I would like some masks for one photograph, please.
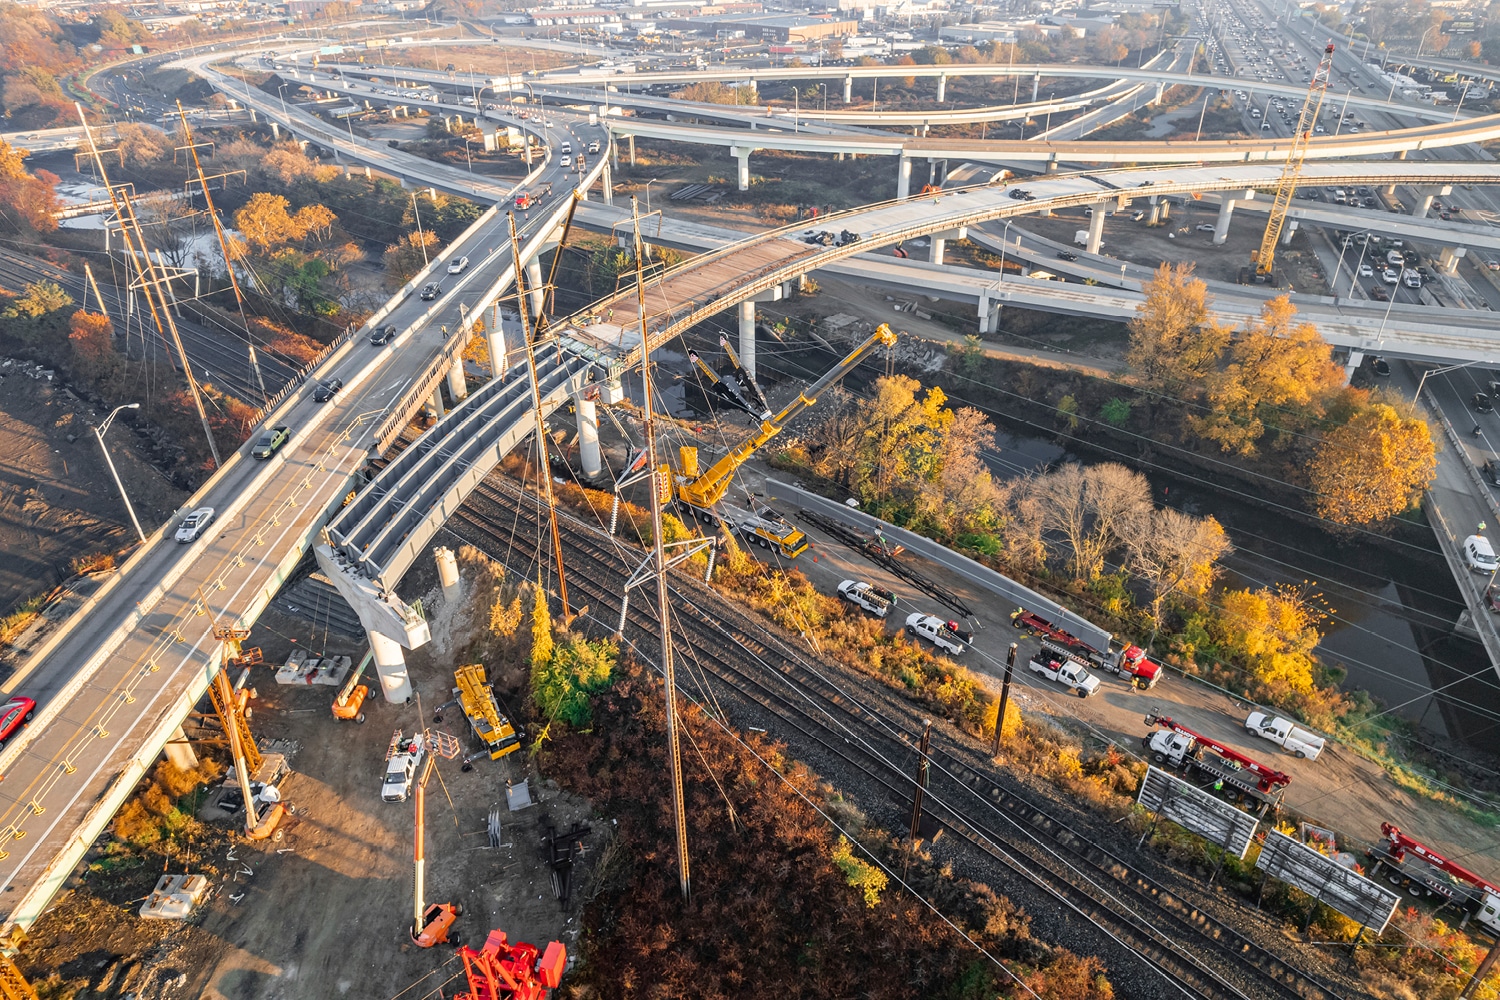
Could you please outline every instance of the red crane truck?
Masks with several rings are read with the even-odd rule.
[[[1500,887],[1439,854],[1404,834],[1393,824],[1384,821],[1381,828],[1385,840],[1371,849],[1367,854],[1371,864],[1370,874],[1372,879],[1384,868],[1388,882],[1414,893],[1439,899],[1438,908],[1451,904],[1465,913],[1461,927],[1473,916],[1491,934],[1500,935]]]
[[[1153,762],[1161,766],[1175,766],[1207,778],[1213,788],[1226,794],[1236,801],[1253,801],[1264,807],[1279,808],[1282,790],[1291,780],[1289,776],[1263,764],[1228,746],[1194,731],[1168,717],[1147,714],[1144,722],[1149,726],[1161,726],[1160,730],[1142,737],[1142,744]]]
[[[1134,645],[1117,646],[1112,644],[1109,650],[1101,652],[1032,611],[1020,607],[1011,616],[1013,626],[1056,644],[1072,654],[1081,656],[1094,668],[1114,673],[1129,680],[1136,689],[1145,690],[1155,687],[1165,671],[1160,664],[1149,658],[1143,649]]]

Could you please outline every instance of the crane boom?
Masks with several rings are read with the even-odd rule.
[[[1252,259],[1256,277],[1271,279],[1276,248],[1301,174],[1308,144],[1317,121],[1323,99],[1330,82],[1335,46],[1329,42],[1311,80],[1292,139],[1292,145],[1279,180],[1274,200],[1260,246]]]
[[[1410,852],[1431,866],[1476,887],[1500,895],[1500,888],[1474,873],[1428,848],[1424,845],[1403,834],[1396,825],[1383,821],[1381,829],[1388,842],[1391,856],[1400,861]]]
[[[778,413],[763,421],[758,430],[720,459],[702,475],[697,474],[696,448],[682,448],[683,474],[678,484],[678,496],[688,503],[701,508],[709,508],[721,500],[727,491],[733,474],[753,453],[781,432],[785,425],[816,402],[822,392],[849,372],[877,344],[893,346],[898,338],[887,324],[882,325],[817,381],[802,391]]]

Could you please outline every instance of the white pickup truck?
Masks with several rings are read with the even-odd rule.
[[[1046,657],[1044,660],[1030,659],[1029,668],[1049,680],[1065,685],[1080,698],[1086,698],[1096,693],[1101,685],[1100,680],[1091,674],[1079,663],[1071,659]]]
[[[1245,721],[1245,726],[1250,733],[1271,741],[1299,758],[1315,760],[1323,750],[1327,742],[1324,738],[1281,717],[1274,717],[1262,712],[1252,712]]]
[[[880,618],[885,618],[898,602],[896,596],[891,592],[864,581],[844,580],[839,584],[837,589],[840,596],[866,611]]]
[[[921,636],[940,648],[956,655],[964,652],[967,647],[967,639],[937,616],[914,613],[907,617],[905,625],[906,634],[913,636]]]

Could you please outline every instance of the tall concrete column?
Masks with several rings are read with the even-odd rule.
[[[575,408],[577,419],[580,463],[585,476],[591,479],[599,477],[602,473],[602,458],[599,440],[597,406],[594,400],[575,395]]]
[[[618,144],[615,140],[613,133],[610,133],[610,146],[609,151],[612,162],[615,169],[619,169],[619,151]]]
[[[387,702],[399,704],[408,702],[413,694],[401,644],[376,631],[368,631],[374,662],[382,693]]]
[[[1103,205],[1095,205],[1090,221],[1085,249],[1088,253],[1097,254],[1102,244],[1102,237],[1104,221],[1107,212]]]
[[[944,262],[945,243],[949,239],[961,239],[966,238],[967,232],[966,227],[961,227],[956,229],[933,234],[930,238],[929,262],[941,266]]]
[[[1165,86],[1163,82],[1156,85],[1155,95],[1151,103],[1152,105],[1160,104],[1163,98]]]
[[[636,167],[636,150],[635,137],[633,134],[628,137],[629,149],[629,162],[631,167]]]
[[[1439,270],[1444,274],[1452,275],[1456,273],[1459,261],[1467,255],[1467,248],[1444,247],[1441,252],[1438,264]]]
[[[1288,220],[1283,230],[1280,242],[1281,246],[1288,246],[1299,228],[1299,220]]]
[[[846,76],[844,80],[843,100],[846,105],[852,102],[852,96],[853,76]]]
[[[528,296],[533,317],[539,316],[545,304],[546,294],[540,261],[534,258],[526,266],[526,278],[528,289]]]
[[[946,85],[948,79],[946,75],[939,75],[937,82],[937,88],[936,103],[941,104],[946,100]]]
[[[909,198],[911,167],[911,160],[903,153],[899,156],[898,171],[898,181],[896,197],[898,201],[903,201]]]
[[[1161,206],[1158,196],[1151,196],[1149,200],[1150,210],[1148,218],[1148,225],[1153,226],[1159,224],[1161,217]]]
[[[1160,218],[1163,222],[1168,219],[1170,215],[1171,202],[1168,198],[1163,198],[1160,205]]]
[[[1425,218],[1432,207],[1435,196],[1430,190],[1416,189],[1416,200],[1411,213],[1415,218]]]
[[[492,377],[502,377],[506,372],[508,365],[508,360],[503,330],[498,320],[493,327],[486,329],[485,333],[491,364]]]
[[[998,331],[1002,305],[998,299],[991,299],[991,291],[987,289],[981,292],[978,307],[978,332],[982,334]]]
[[[182,771],[190,771],[198,766],[198,758],[192,746],[181,727],[177,726],[165,746],[164,751],[168,761]]]
[[[273,136],[273,140],[279,140],[280,136],[280,127],[278,122],[273,120],[269,122]]]
[[[467,389],[462,352],[460,351],[452,360],[447,373],[447,382],[451,398],[457,403],[467,397]],[[461,331],[456,336],[466,336],[465,332]]]
[[[928,157],[929,169],[928,185],[935,185],[937,177],[937,158]]]
[[[742,366],[753,380],[756,376],[756,353],[755,303],[752,299],[739,303],[739,356]]]
[[[1351,380],[1354,373],[1361,365],[1365,356],[1363,352],[1358,350],[1351,350],[1344,368],[1344,384],[1348,385]]]
[[[750,148],[734,146],[730,151],[737,161],[737,191],[747,191],[749,187],[749,162]]]
[[[1039,86],[1040,80],[1040,74],[1038,73],[1034,75],[1031,102],[1036,103],[1038,99]]]
[[[433,550],[444,601],[450,603],[455,602],[460,596],[461,584],[457,559],[452,549],[441,545]]]
[[[430,401],[430,405],[434,419],[441,419],[445,412],[441,388],[441,383],[434,390]]]
[[[1213,243],[1217,245],[1225,243],[1236,200],[1225,196],[1221,202],[1215,225],[1213,237]]]
[[[606,205],[613,205],[612,188],[613,188],[611,167],[607,158],[601,176],[603,200]]]

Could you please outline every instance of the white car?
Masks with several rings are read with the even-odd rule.
[[[453,259],[447,266],[447,273],[452,274],[461,274],[467,269],[470,263],[469,257],[465,255]]]
[[[1200,223],[1195,227],[1197,232],[1214,232],[1216,228],[1214,224]]]
[[[565,154],[560,157],[560,165],[563,167],[570,167],[572,164],[572,156]]]
[[[1373,268],[1368,264],[1361,264],[1359,267],[1359,275],[1362,277],[1373,277],[1374,273]]]
[[[1393,285],[1397,284],[1399,279],[1398,273],[1392,269],[1388,268],[1383,271],[1381,276],[1383,281],[1388,284]]]
[[[175,535],[175,540],[180,543],[189,543],[197,539],[213,520],[215,515],[215,510],[211,507],[201,507],[190,512],[179,525]]]
[[[1488,539],[1480,535],[1471,535],[1464,540],[1463,553],[1466,563],[1472,571],[1482,574],[1494,574],[1497,570],[1497,557]]]

